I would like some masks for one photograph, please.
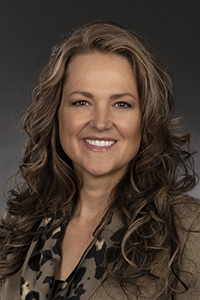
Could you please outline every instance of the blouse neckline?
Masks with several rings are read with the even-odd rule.
[[[78,300],[88,300],[102,283],[112,270],[117,260],[116,254],[116,248],[120,243],[125,230],[121,220],[119,214],[115,211],[103,226],[96,236],[85,251],[76,267],[65,281],[56,281],[54,277],[60,261],[60,253],[57,244],[61,238],[67,223],[62,224],[47,235],[43,233],[35,236],[27,254],[22,270],[21,281],[21,299],[25,299],[27,295],[32,296],[33,294],[36,300],[42,299],[47,300],[75,299]],[[53,220],[42,220],[38,230],[39,232],[43,232],[45,227],[51,222],[58,223],[64,212],[61,210],[57,215],[57,219]]]

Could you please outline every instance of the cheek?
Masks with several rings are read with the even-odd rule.
[[[71,130],[72,124],[73,126],[71,114],[69,113],[67,109],[66,109],[61,106],[58,114],[59,126],[59,130],[60,134],[66,134],[64,133],[68,134]]]
[[[60,141],[62,146],[67,146],[67,143],[69,147],[73,142],[73,138],[77,138],[77,136],[80,131],[80,122],[73,114],[69,112],[65,112],[61,111],[60,113],[59,111],[59,131]]]
[[[59,136],[61,144],[64,150],[66,143],[66,141],[69,137],[70,129],[68,116],[66,114],[65,115],[63,111],[59,111],[58,117],[59,125]]]
[[[130,124],[129,129],[127,126],[127,133],[128,147],[130,155],[134,157],[138,152],[141,144],[141,121],[142,120],[138,119],[138,122],[134,122],[134,124]]]
[[[131,119],[128,123],[128,119],[126,123],[124,121],[124,125],[122,124],[124,134],[127,138],[131,140],[132,139],[134,140],[136,137],[140,142],[141,136],[141,118],[140,116],[136,116],[132,118]]]

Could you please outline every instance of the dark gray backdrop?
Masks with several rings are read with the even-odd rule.
[[[19,119],[30,103],[29,91],[35,86],[42,67],[48,59],[52,45],[58,42],[63,35],[80,25],[96,20],[102,19],[117,22],[143,36],[164,62],[173,80],[177,93],[177,103],[176,114],[184,116],[191,131],[196,148],[200,148],[200,139],[199,135],[200,129],[199,115],[200,103],[200,58],[200,25],[199,0],[186,1],[182,0],[116,0],[112,1],[106,0],[36,0],[32,1],[22,0],[14,1],[8,0],[1,3],[0,12],[0,103],[0,180],[1,184],[0,195],[0,215],[3,215],[5,207],[4,187],[8,177],[16,171],[20,157],[20,150],[23,144],[23,136],[9,127],[18,125]],[[197,153],[195,157],[197,170],[200,171],[200,160]],[[200,195],[200,190],[198,186],[192,193],[196,196]]]

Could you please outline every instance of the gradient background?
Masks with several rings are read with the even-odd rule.
[[[117,22],[143,36],[165,64],[173,80],[177,94],[176,115],[184,116],[192,134],[192,141],[198,150],[200,146],[200,124],[199,120],[200,100],[200,19],[199,0],[126,0],[120,1],[96,0],[36,0],[32,1],[22,0],[14,1],[8,0],[1,3],[0,12],[0,104],[0,180],[1,184],[0,193],[0,216],[4,215],[5,205],[4,187],[7,180],[16,170],[20,159],[20,154],[23,144],[24,137],[10,127],[17,126],[21,117],[30,103],[30,92],[37,82],[40,71],[49,58],[51,47],[61,39],[65,34],[83,24],[96,20],[108,20]],[[197,153],[195,157],[197,171],[200,171],[200,159]],[[199,198],[200,192],[199,185],[192,193]]]

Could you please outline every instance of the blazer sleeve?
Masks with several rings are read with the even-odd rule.
[[[20,284],[21,272],[21,268],[18,272],[13,275],[8,277],[5,281],[0,284],[0,300],[20,300]],[[6,220],[10,218],[9,214],[6,212],[3,218]],[[0,244],[3,242],[0,238]]]
[[[20,300],[20,282],[21,268],[18,272],[13,275],[9,277],[4,281],[0,287],[0,300]]]
[[[180,300],[195,300],[200,299],[200,212],[199,205],[200,201],[198,201],[197,205],[194,205],[190,211],[190,218],[191,222],[184,240],[183,248],[182,271],[180,275],[182,276],[184,281],[188,288],[188,292],[178,294],[177,299]]]

